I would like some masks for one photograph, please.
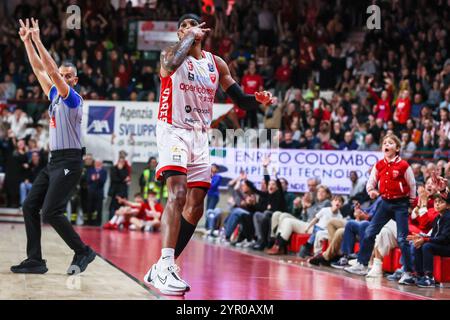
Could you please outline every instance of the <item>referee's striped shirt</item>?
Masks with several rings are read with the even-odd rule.
[[[48,110],[50,118],[49,134],[50,140],[50,150],[52,151],[64,149],[82,149],[81,140],[82,107],[83,103],[82,97],[71,87],[70,87],[68,96],[64,99],[59,95],[56,87],[52,86],[49,92],[49,99],[51,103]]]

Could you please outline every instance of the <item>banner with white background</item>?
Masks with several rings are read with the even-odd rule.
[[[238,149],[229,148],[225,149],[216,149],[211,152],[211,162],[219,165],[222,176],[228,181],[237,177],[241,171],[245,171],[250,181],[254,182],[259,188],[264,174],[262,165],[264,157],[270,157],[271,161],[268,167],[269,174],[274,178],[275,174],[288,180],[289,184],[289,191],[296,192],[308,192],[307,179],[316,177],[320,178],[322,184],[327,185],[333,194],[349,194],[351,187],[349,176],[351,171],[356,171],[359,177],[367,181],[372,166],[384,156],[381,152],[306,150],[268,149]]]
[[[86,100],[83,104],[83,113],[82,128],[84,143],[88,153],[92,153],[94,157],[106,161],[110,161],[117,162],[119,151],[123,150],[127,152],[129,163],[137,162],[146,163],[151,156],[157,156],[156,139],[156,125],[159,102],[104,101],[92,100]],[[213,119],[216,119],[228,112],[232,108],[232,104],[214,104],[213,111]]]

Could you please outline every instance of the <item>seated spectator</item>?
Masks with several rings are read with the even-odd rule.
[[[351,171],[350,174],[351,187],[350,192],[348,195],[348,199],[344,206],[341,208],[341,212],[344,217],[350,216],[353,211],[353,207],[356,202],[362,204],[370,199],[365,189],[366,184],[366,180],[362,177],[358,177],[357,171]]]
[[[163,213],[164,209],[162,205],[157,201],[156,194],[155,190],[150,189],[148,193],[147,201],[140,204],[139,211],[136,216],[130,217],[130,223],[129,230],[139,230],[149,232],[155,232],[159,230],[161,225],[161,217]]]
[[[360,151],[379,151],[379,145],[376,143],[375,143],[373,135],[370,133],[368,133],[364,138],[364,143],[359,146],[357,150]]]
[[[272,224],[271,229],[272,233],[271,236],[275,239],[274,244],[267,252],[274,255],[286,253],[288,241],[292,233],[306,233],[307,222],[301,220],[301,216],[308,216],[313,214],[307,214],[307,210],[310,210],[313,204],[313,196],[311,192],[307,192],[302,196],[299,204],[297,199],[294,205],[298,210],[293,214],[285,212],[277,211],[272,215]]]
[[[280,144],[280,148],[287,149],[299,149],[301,145],[299,141],[295,140],[293,140],[293,133],[290,131],[286,131],[284,134],[284,138],[282,142]]]
[[[310,236],[306,244],[302,246],[300,253],[300,257],[304,257],[308,255],[312,247],[317,248],[317,245],[315,244],[316,236],[319,231],[326,231],[327,226],[328,222],[332,219],[343,219],[340,209],[344,202],[343,196],[333,196],[331,203],[331,207],[324,208],[319,211],[316,215],[310,222],[306,228],[306,233],[309,233],[310,228],[313,228]]]
[[[122,205],[115,212],[114,216],[103,226],[104,229],[111,230],[117,230],[119,227],[128,228],[130,224],[130,219],[134,216],[138,216],[139,212],[145,207],[145,203],[140,193],[136,193],[134,196],[134,202],[129,201],[125,198],[116,195],[116,200],[119,205]]]
[[[434,152],[433,158],[435,161],[442,160],[449,161],[450,157],[450,150],[448,147],[448,142],[447,138],[440,138],[439,141],[438,147]]]
[[[332,206],[330,200],[331,196],[331,193],[328,187],[321,185],[317,187],[316,201],[314,202],[313,194],[310,192],[306,193],[302,198],[299,218],[289,216],[285,216],[284,219],[278,219],[279,226],[272,226],[272,234],[276,234],[275,238],[276,240],[272,248],[268,249],[274,254],[281,254],[286,251],[287,244],[292,233],[306,233],[306,229],[310,221],[312,221],[318,212],[323,208]],[[275,218],[274,221],[278,221]]]
[[[311,221],[315,216],[322,208],[329,207],[331,206],[331,202],[330,200],[332,196],[330,189],[326,186],[322,184],[317,187],[317,189],[315,197],[311,206],[307,208],[307,210],[302,211],[301,218],[304,221]]]
[[[416,161],[420,161],[422,163],[427,160],[433,159],[435,150],[436,149],[434,146],[433,139],[432,135],[424,135],[417,149],[416,150],[414,157],[415,157]]]
[[[408,160],[413,157],[417,148],[415,142],[411,140],[411,136],[408,132],[404,132],[401,136],[401,142],[400,155],[403,159]]]
[[[320,265],[331,266],[337,269],[342,269],[347,266],[350,258],[354,257],[354,246],[358,237],[360,241],[364,238],[365,230],[369,224],[370,219],[379,204],[381,199],[379,197],[370,207],[365,210],[361,209],[359,203],[355,206],[354,215],[356,220],[332,219],[327,223],[327,228],[329,239],[329,244],[327,249],[325,252],[316,254],[313,258],[309,259],[308,262],[313,265]],[[340,260],[336,261],[337,257]]]
[[[286,206],[286,211],[288,212],[292,212],[293,210],[294,203],[292,202],[295,200],[296,196],[293,192],[289,192],[288,190],[289,186],[289,182],[284,178],[280,178],[282,189],[284,193],[285,202]]]
[[[353,133],[349,131],[347,131],[344,136],[344,141],[342,141],[339,145],[339,150],[350,151],[359,149],[358,148],[358,146],[353,137]]]
[[[312,203],[312,198],[311,193],[306,193],[303,197],[299,197],[299,196],[294,198],[291,205],[287,200],[288,212],[277,211],[272,214],[271,223],[271,242],[275,242],[275,239],[278,226],[283,219],[288,218],[295,218],[299,219],[303,208],[302,204],[303,200],[302,200],[305,195],[309,195]]]
[[[270,163],[270,158],[266,158],[263,162],[265,180],[268,181],[266,193],[259,191],[250,184],[252,190],[259,195],[260,199],[258,211],[253,215],[253,223],[255,230],[255,234],[257,238],[257,242],[253,248],[258,250],[262,250],[272,244],[268,243],[270,239],[271,219],[273,212],[278,211],[286,212],[286,206],[284,193],[280,179],[276,175],[276,180],[269,180],[270,178],[267,168]]]
[[[252,224],[252,213],[247,209],[254,209],[253,200],[246,198],[252,196],[253,192],[248,183],[247,176],[244,171],[236,178],[229,182],[228,186],[229,190],[232,195],[228,200],[229,207],[229,213],[224,222],[225,243],[231,243],[231,238],[236,228],[242,223],[247,227]],[[245,229],[241,237],[245,234],[246,235],[251,233],[251,230]],[[265,190],[266,186],[263,182],[261,190]],[[207,222],[211,225],[215,225],[215,223]],[[215,217],[217,222],[220,217]],[[234,241],[235,244],[238,241]]]
[[[435,281],[433,275],[433,268],[434,256],[439,256],[450,257],[450,195],[439,193],[434,196],[434,207],[439,214],[434,220],[431,235],[415,234],[408,236],[408,240],[413,241],[415,249],[414,251],[415,281],[418,287],[435,287]]]
[[[300,140],[300,144],[299,148],[302,149],[319,149],[321,144],[320,140],[316,137],[311,129],[306,129],[304,135]]]

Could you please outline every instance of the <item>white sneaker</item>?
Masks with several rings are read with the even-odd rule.
[[[248,245],[249,241],[246,240],[248,239],[244,239],[244,240],[235,244],[236,247],[246,247]]]
[[[344,268],[345,271],[350,273],[363,276],[367,274],[368,270],[369,269],[365,266],[359,263],[356,264],[356,265]]]
[[[253,246],[256,242],[255,240],[250,240],[252,241],[247,241],[247,242],[243,244],[243,248],[248,248]]]
[[[149,269],[144,278],[144,282],[148,284],[153,285],[153,282],[156,277],[158,272],[157,263],[154,263],[150,269]]]
[[[415,285],[416,283],[416,278],[409,272],[404,272],[401,278],[398,282],[399,284],[408,285]]]
[[[350,259],[352,260],[348,260],[348,264],[351,266],[355,266],[358,262],[357,263],[357,259]]]
[[[366,277],[371,278],[378,278],[383,276],[382,265],[382,261],[378,259],[374,259],[372,267],[368,273],[367,273]]]
[[[189,285],[178,276],[179,269],[178,265],[174,265],[164,269],[158,269],[158,267],[152,266],[145,278],[147,283],[148,283],[165,295],[169,295],[180,296],[186,294],[184,293],[190,290]],[[156,276],[153,274],[156,273]]]

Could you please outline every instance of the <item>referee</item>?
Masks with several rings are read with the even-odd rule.
[[[38,175],[23,205],[23,212],[27,237],[27,259],[15,266],[10,267],[13,273],[31,273],[42,274],[48,271],[46,261],[42,259],[41,244],[41,222],[39,212],[42,208],[43,220],[51,225],[65,242],[75,253],[73,260],[67,272],[70,276],[84,271],[89,263],[95,259],[96,254],[91,248],[85,245],[68,220],[64,215],[66,205],[81,176],[83,151],[81,144],[82,97],[73,89],[78,80],[76,67],[70,63],[64,63],[59,68],[43,45],[40,39],[38,21],[31,18],[31,24],[28,18],[25,23],[21,20],[19,34],[21,39],[24,43],[31,66],[44,92],[48,96],[51,103],[48,110],[50,118],[49,132],[50,138],[50,160],[47,166]]]

